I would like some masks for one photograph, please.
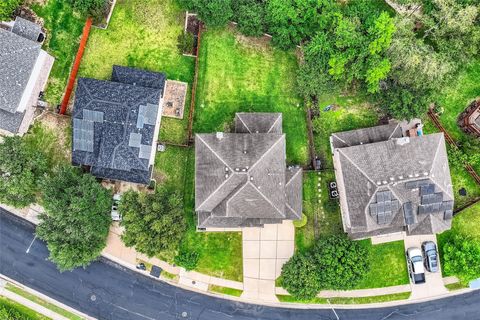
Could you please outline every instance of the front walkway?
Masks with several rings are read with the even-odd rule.
[[[275,279],[280,275],[283,264],[288,261],[294,252],[294,243],[295,229],[292,221],[285,221],[281,224],[276,224],[266,225],[262,228],[243,228],[242,233],[243,241],[242,245],[243,249],[243,262],[244,290],[241,297],[249,299],[259,299],[265,301],[278,302],[275,292]]]

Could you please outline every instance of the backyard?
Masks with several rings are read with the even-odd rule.
[[[239,34],[232,28],[210,29],[202,34],[201,46],[199,56],[199,69],[194,128],[195,132],[208,133],[218,131],[229,131],[233,129],[233,120],[236,112],[283,112],[283,128],[287,138],[287,163],[306,164],[308,151],[305,114],[302,101],[295,92],[295,74],[297,67],[296,57],[293,52],[286,52],[272,48],[267,40],[247,38]]]
[[[73,11],[68,1],[62,0],[49,0],[46,4],[42,6],[36,3],[32,3],[31,7],[38,15],[44,19],[46,29],[48,30],[47,39],[44,45],[44,49],[55,58],[55,61],[49,77],[48,85],[45,94],[45,98],[53,107],[60,103],[63,94],[65,89],[70,70],[78,48],[78,45],[84,24],[85,18]]]
[[[107,30],[93,28],[91,32],[79,72],[79,76],[106,80],[110,79],[112,66],[117,65],[134,67],[153,71],[166,73],[168,79],[188,82],[188,89],[183,120],[163,117],[160,134],[160,141],[181,144],[185,144],[187,139],[188,114],[190,105],[190,93],[194,70],[194,58],[181,55],[177,49],[178,36],[183,32],[184,22],[184,13],[175,0],[162,1],[158,0],[134,0],[117,2]]]

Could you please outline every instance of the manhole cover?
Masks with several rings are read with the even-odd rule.
[[[91,301],[96,301],[96,295],[94,294],[93,293],[90,297]]]
[[[192,281],[192,284],[195,285],[196,283],[196,281]]]
[[[185,312],[182,312],[181,316],[184,318],[186,318],[188,316],[187,312],[183,311]]]

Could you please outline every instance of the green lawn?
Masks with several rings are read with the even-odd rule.
[[[370,239],[361,240],[361,244],[367,247],[370,247],[370,254],[369,258],[370,262],[370,270],[361,282],[356,285],[355,289],[377,288],[407,284],[409,283],[405,254],[404,244],[403,240],[380,244],[372,245]]]
[[[209,287],[209,291],[211,291],[217,293],[228,295],[239,297],[240,297],[243,292],[242,290],[239,290],[225,287],[213,285],[210,285]]]
[[[155,164],[155,170],[154,174],[160,183],[165,183],[173,187],[183,194],[184,198],[185,214],[187,222],[187,230],[181,244],[185,250],[199,253],[200,257],[196,270],[202,273],[233,280],[242,281],[242,248],[241,233],[233,232],[196,232],[196,216],[194,210],[194,153],[192,148],[187,148],[171,146],[167,146],[166,152],[161,153],[157,153]],[[175,252],[163,252],[159,257],[172,263]]]
[[[295,235],[296,249],[302,252],[307,250],[315,242],[315,222],[314,218],[317,214],[318,227],[317,232],[319,236],[324,235],[340,234],[343,233],[342,223],[338,201],[329,199],[328,186],[328,182],[336,180],[333,171],[323,171],[319,174],[318,172],[305,172],[303,178],[303,212],[307,217],[307,223],[304,227],[296,228]],[[319,204],[318,187],[320,183],[321,202]]]
[[[44,49],[50,53],[55,59],[53,67],[50,74],[45,96],[46,100],[54,106],[60,103],[62,96],[64,92],[71,67],[75,57],[85,21],[85,19],[77,13],[73,12],[72,8],[67,0],[50,0],[43,6],[35,3],[30,6],[38,15],[44,19],[46,29],[48,30],[47,39],[44,45]]]
[[[325,167],[329,168],[333,168],[333,163],[329,139],[332,133],[374,126],[378,124],[379,117],[380,113],[367,102],[365,97],[356,95],[348,96],[342,95],[338,94],[326,95],[320,97],[318,103],[320,111],[320,115],[313,119],[314,139],[316,152],[320,155]],[[322,110],[329,105],[336,105],[334,109],[326,112]]]
[[[280,302],[298,303],[321,304],[362,304],[377,303],[393,301],[404,300],[410,297],[411,292],[406,292],[402,293],[384,295],[367,297],[359,297],[355,298],[351,297],[346,297],[322,298],[315,298],[311,300],[299,300],[291,296],[287,295],[276,295]]]
[[[267,43],[246,38],[229,29],[210,29],[202,35],[199,59],[199,69],[194,128],[195,132],[208,133],[218,131],[230,131],[233,127],[233,120],[236,112],[283,112],[283,129],[286,134],[287,142],[287,159],[288,163],[306,164],[308,157],[307,136],[305,114],[302,101],[295,92],[295,76],[298,65],[294,53],[274,49]]]
[[[66,310],[44,300],[16,286],[9,284],[5,287],[10,291],[15,293],[29,300],[50,310],[66,318],[73,320],[80,320],[83,318],[76,315]]]
[[[469,142],[473,143],[476,138],[463,132],[457,125],[457,119],[459,114],[464,111],[467,106],[475,99],[480,97],[480,60],[476,60],[469,65],[467,65],[457,78],[448,85],[440,92],[438,93],[437,100],[440,106],[444,108],[444,112],[440,117],[442,124],[452,137],[460,143]],[[480,143],[477,142],[475,145],[468,148],[462,149],[467,153],[480,153]],[[476,170],[480,171],[480,165],[476,165]]]
[[[180,54],[177,48],[177,38],[183,32],[184,22],[184,13],[175,0],[121,0],[117,2],[107,30],[93,28],[88,42],[78,76],[109,80],[111,75],[112,65],[120,65],[140,68],[154,71],[165,72],[168,79],[187,82],[189,86],[183,121],[166,117],[162,118],[160,137],[162,141],[182,144],[186,142],[187,136],[188,115],[190,103],[190,91],[194,73],[194,59]]]
[[[6,313],[12,315],[12,319],[19,320],[48,320],[49,318],[38,313],[22,305],[4,297],[0,296],[0,310],[4,309]]]

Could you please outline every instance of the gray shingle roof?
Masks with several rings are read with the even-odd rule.
[[[98,177],[146,184],[150,182],[152,167],[149,162],[153,144],[156,121],[159,110],[160,95],[163,89],[132,85],[119,82],[80,78],[76,90],[73,114],[73,143],[72,162],[77,165],[84,165],[91,166],[91,172]],[[139,117],[143,117],[142,121],[138,121]]]
[[[406,229],[411,234],[433,233],[448,229],[451,223],[450,218],[444,219],[445,211],[453,208],[453,192],[443,134],[432,134],[413,138],[395,138],[387,137],[385,141],[335,148],[334,155],[336,173],[340,188],[340,195],[345,204],[342,208],[345,230],[354,238],[363,237]],[[349,132],[348,137],[372,137],[372,132],[382,132],[373,141],[386,136],[388,131],[385,127],[378,130],[371,130],[366,135],[364,129],[359,133]],[[335,136],[346,137],[342,133]]]
[[[36,42],[37,41],[39,36],[42,32],[41,27],[37,24],[17,16],[14,23],[12,30],[13,33],[17,34],[22,37]]]
[[[285,219],[301,219],[302,203],[302,172],[300,168],[287,169],[285,163],[285,135],[280,133],[223,133],[221,134],[196,134],[195,139],[195,206],[198,216],[198,227],[224,227],[257,226],[267,223],[278,223]],[[269,130],[280,117],[278,116],[269,117],[273,120],[268,127],[264,126],[265,132]],[[254,114],[248,114],[247,119],[251,123],[250,128],[261,128],[252,124]],[[263,124],[263,120],[267,117],[262,114],[259,118]]]
[[[334,148],[340,148],[365,144],[376,142],[385,141],[389,139],[402,137],[402,131],[400,123],[394,122],[389,124],[385,125],[378,126],[342,132],[333,133],[331,137],[332,137],[332,143]]]
[[[166,75],[163,73],[153,72],[145,70],[141,70],[136,68],[114,65],[112,69],[112,81],[128,84],[151,88],[160,89],[163,96],[163,90],[165,86],[166,79]]]
[[[238,133],[282,133],[282,113],[236,113],[235,118],[235,132]]]
[[[16,134],[19,131],[22,121],[25,115],[25,112],[20,113],[20,112],[11,113],[7,111],[1,110],[0,111],[0,129]]]
[[[15,113],[18,107],[41,49],[41,45],[37,43],[0,28],[0,109],[11,113]]]

